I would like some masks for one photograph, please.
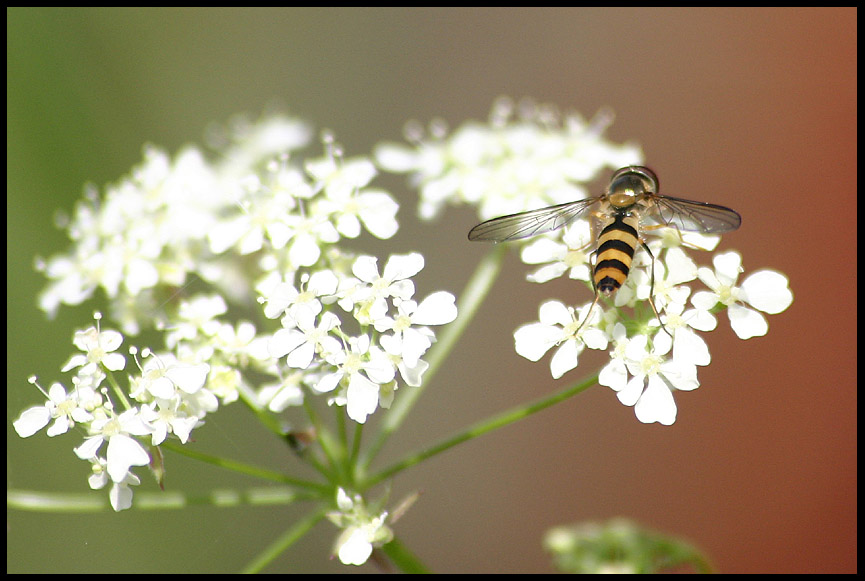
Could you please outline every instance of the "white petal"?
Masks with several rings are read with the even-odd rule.
[[[431,294],[419,304],[416,311],[412,314],[411,318],[412,324],[425,325],[440,325],[452,322],[457,316],[457,309],[455,305],[455,298],[451,293],[444,291],[440,291]]]
[[[401,144],[391,143],[383,143],[376,145],[374,151],[374,155],[379,166],[391,172],[398,173],[403,173],[415,168],[418,160],[418,153],[412,148],[407,147]]]
[[[395,375],[395,370],[391,359],[380,349],[373,347],[370,351],[370,361],[363,364],[363,369],[370,379],[378,384],[388,383],[394,379]]]
[[[322,377],[313,387],[314,390],[320,393],[326,393],[331,391],[336,388],[336,387],[344,375],[340,372],[328,374]]]
[[[526,278],[529,282],[542,283],[547,282],[560,276],[567,270],[567,266],[562,262],[554,262],[538,269],[533,273],[528,274]]]
[[[515,345],[515,349],[518,354],[532,361],[537,361],[553,346],[562,338],[562,332],[560,328],[540,323],[532,323],[520,327],[514,332]]]
[[[81,445],[74,449],[75,454],[80,458],[86,460],[95,457],[104,440],[103,436],[92,436],[94,437],[86,438],[85,440]]]
[[[716,306],[719,301],[718,293],[709,291],[698,291],[691,298],[691,303],[698,309],[702,311],[708,311]]]
[[[395,218],[399,206],[387,193],[376,191],[366,191],[361,196],[361,207],[359,215],[367,230],[374,236],[380,239],[389,239],[398,231],[398,223]]]
[[[527,264],[539,264],[548,262],[561,260],[567,252],[567,248],[562,244],[548,238],[539,238],[539,239],[523,247],[521,254],[521,260]]]
[[[336,276],[331,270],[318,271],[311,275],[307,284],[307,290],[312,292],[318,296],[335,294],[340,280]]]
[[[697,365],[708,365],[711,361],[710,353],[707,345],[703,339],[698,335],[686,328],[683,327],[676,330],[674,338],[673,355],[674,360],[679,361],[685,361]]]
[[[177,387],[186,393],[191,394],[197,392],[203,386],[210,368],[208,364],[187,365],[179,364],[166,369],[165,375],[174,382]]]
[[[13,422],[14,428],[20,437],[25,438],[34,434],[47,425],[51,418],[51,412],[43,405],[30,408],[22,412],[18,419]]]
[[[352,266],[352,273],[359,279],[364,282],[370,283],[375,281],[379,276],[377,266],[377,260],[375,257],[363,255],[357,258]]]
[[[638,420],[644,423],[658,422],[664,425],[672,425],[676,420],[677,408],[671,391],[657,375],[649,378],[648,386],[635,406],[635,414]]]
[[[346,565],[360,565],[364,564],[372,553],[373,547],[369,541],[365,532],[362,528],[356,528],[350,535],[341,545],[338,552],[338,557],[341,562]]]
[[[321,251],[315,237],[309,234],[300,234],[294,238],[293,242],[289,251],[289,259],[294,266],[311,266],[317,262],[320,256]]]
[[[408,386],[417,387],[422,384],[422,377],[424,372],[429,368],[429,364],[423,360],[419,360],[415,366],[410,367],[403,362],[399,366],[400,375],[401,375]]]
[[[304,342],[289,352],[286,358],[286,362],[288,366],[299,369],[308,369],[313,359],[315,351],[314,345],[310,342]]]
[[[150,458],[147,452],[138,441],[123,434],[116,434],[109,440],[106,458],[107,458],[107,471],[113,482],[122,482],[128,472],[130,467],[134,465],[137,466],[149,464]]]
[[[390,280],[402,280],[413,276],[419,272],[424,268],[424,257],[419,253],[413,253],[406,255],[392,255],[386,264],[384,270],[383,278]]]
[[[697,376],[697,369],[694,364],[687,362],[680,362],[673,360],[668,360],[661,364],[660,368],[662,377],[667,380],[672,387],[679,390],[690,391],[699,387],[699,382]]]
[[[358,423],[365,423],[368,415],[374,412],[378,404],[379,385],[363,377],[362,375],[356,373],[352,375],[346,394],[346,410],[349,417]]]
[[[560,325],[565,326],[569,324],[573,321],[571,313],[565,305],[559,301],[553,300],[543,303],[539,309],[539,321],[544,324],[549,325]]]
[[[755,308],[770,314],[776,314],[785,310],[792,302],[793,296],[788,287],[788,280],[783,274],[769,270],[760,270],[747,277],[741,286],[745,293],[745,300]]]
[[[578,364],[578,356],[581,350],[582,343],[575,340],[567,340],[557,349],[552,358],[550,365],[552,376],[555,379],[562,377],[565,373],[575,368]]]
[[[615,391],[620,391],[626,387],[627,383],[627,370],[624,361],[620,359],[613,359],[602,369],[599,375],[599,384],[609,387]]]
[[[109,493],[110,504],[115,511],[119,511],[127,509],[132,506],[133,491],[129,486],[118,483],[113,483]]]
[[[644,384],[644,376],[638,376],[633,378],[626,384],[625,388],[618,392],[617,396],[621,403],[628,406],[632,406],[636,404],[643,392]]]
[[[126,361],[124,355],[117,353],[107,353],[102,359],[102,364],[108,369],[112,371],[119,371],[124,369]]]
[[[277,358],[284,356],[294,350],[306,340],[305,334],[295,329],[279,329],[268,342],[268,352],[272,357]]]
[[[100,333],[99,338],[99,344],[102,349],[107,352],[115,351],[122,343],[123,337],[121,333],[111,330],[105,330]]]
[[[729,252],[718,254],[713,258],[713,264],[715,267],[718,278],[723,284],[730,285],[734,284],[742,271],[741,262],[741,257],[736,251],[729,251]]]
[[[742,339],[746,339],[758,336],[764,336],[768,330],[768,323],[762,314],[749,308],[736,304],[732,304],[728,309],[728,315],[732,330]]]

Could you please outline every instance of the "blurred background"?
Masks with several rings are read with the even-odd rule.
[[[53,225],[55,210],[70,211],[87,181],[99,185],[116,180],[141,160],[142,145],[149,141],[175,152],[186,142],[201,143],[207,126],[245,111],[256,116],[276,100],[293,114],[334,132],[349,156],[366,154],[381,140],[400,140],[405,121],[443,118],[454,128],[467,119],[485,119],[497,96],[529,97],[589,116],[608,105],[618,116],[607,134],[614,142],[638,141],[667,194],[731,206],[744,216],[742,229],[724,238],[721,248],[741,250],[747,272],[769,267],[787,274],[796,299],[788,311],[769,318],[769,335],[744,342],[734,335],[723,315],[720,330],[707,336],[714,364],[700,370],[701,389],[677,395],[679,416],[674,426],[642,425],[608,388],[598,387],[517,424],[466,444],[396,477],[391,495],[395,500],[419,488],[424,494],[395,528],[402,541],[437,572],[550,572],[540,537],[550,526],[622,516],[696,543],[723,572],[855,572],[857,568],[857,251],[857,11],[853,9],[303,9],[267,10],[7,9],[7,487],[85,493],[88,467],[72,454],[73,437],[19,439],[10,425],[22,410],[41,400],[25,379],[35,373],[49,386],[71,353],[72,329],[90,324],[95,303],[63,309],[52,323],[36,308],[35,296],[44,284],[32,261],[66,249],[69,241]],[[61,515],[7,511],[7,572],[235,572],[302,514],[298,508],[195,508],[179,511]],[[585,355],[578,369],[554,382],[546,358],[535,365],[513,352],[513,329],[536,318],[539,304],[552,295],[575,302],[573,282],[537,285],[524,282],[525,268],[513,254],[485,306],[404,429],[382,454],[385,462],[488,416],[561,388],[603,362]],[[415,197],[401,176],[378,181],[401,201],[400,233],[376,252],[422,251],[427,265],[417,280],[419,295],[443,288],[459,294],[487,246],[467,243],[465,233],[478,221],[470,208],[450,209],[437,225],[415,220]],[[238,404],[213,415],[198,433],[198,448],[281,470],[292,458]],[[370,563],[356,570],[327,559],[337,530],[323,522],[269,568],[269,572],[376,571]],[[204,493],[217,488],[243,489],[262,484],[170,455],[167,489]],[[157,489],[144,470],[142,490]]]

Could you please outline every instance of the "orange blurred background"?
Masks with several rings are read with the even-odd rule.
[[[615,141],[638,141],[667,194],[730,206],[743,214],[743,227],[723,240],[721,248],[741,250],[746,271],[774,268],[788,275],[796,299],[788,311],[769,318],[769,335],[741,342],[722,317],[722,330],[707,336],[714,363],[700,370],[701,389],[677,395],[679,416],[674,426],[643,425],[602,386],[498,432],[461,446],[395,478],[392,499],[421,488],[423,496],[395,528],[402,541],[437,572],[550,572],[540,541],[543,531],[555,525],[625,516],[658,530],[688,538],[708,553],[720,571],[734,573],[857,572],[857,170],[857,11],[853,9],[450,9],[148,10],[7,9],[7,487],[53,491],[86,492],[87,467],[72,455],[72,439],[17,438],[10,422],[39,398],[25,380],[35,372],[48,386],[70,355],[73,328],[88,325],[95,303],[64,311],[50,324],[34,305],[44,280],[32,269],[34,255],[52,255],[68,246],[63,234],[52,227],[54,210],[70,210],[86,182],[113,182],[141,160],[141,145],[150,141],[175,152],[186,142],[201,142],[206,126],[241,112],[258,113],[276,98],[291,112],[335,133],[349,155],[367,154],[379,140],[400,140],[404,121],[444,118],[453,128],[468,119],[485,119],[496,96],[529,97],[588,115],[607,105],[618,115],[607,135]],[[61,516],[7,510],[7,572],[235,572],[302,513],[294,508],[195,508],[183,511]],[[433,387],[425,393],[406,429],[385,452],[390,461],[485,417],[559,389],[602,362],[585,355],[579,369],[554,382],[546,359],[535,365],[514,353],[512,333],[517,326],[536,319],[538,305],[552,294],[572,302],[573,283],[533,285],[524,281],[525,267],[512,255],[496,288]],[[477,219],[469,209],[450,209],[438,225],[420,224],[414,219],[415,199],[402,178],[385,177],[380,181],[402,202],[400,233],[381,252],[421,251],[427,266],[416,282],[420,296],[443,288],[458,294],[487,247],[466,242],[465,234]],[[290,458],[238,405],[217,414],[199,434],[201,448],[278,469]],[[325,522],[269,568],[270,572],[346,571],[327,557],[337,530]],[[194,491],[261,485],[171,456],[168,489]]]

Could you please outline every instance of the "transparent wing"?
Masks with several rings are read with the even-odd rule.
[[[470,241],[484,241],[501,242],[525,238],[557,230],[587,212],[602,197],[595,197],[505,216],[489,220],[478,225],[471,229],[468,235]]]
[[[699,232],[708,234],[726,232],[735,230],[741,225],[741,216],[733,210],[722,206],[655,194],[652,198],[655,207],[645,217],[647,223],[653,223],[675,227],[681,230]]]

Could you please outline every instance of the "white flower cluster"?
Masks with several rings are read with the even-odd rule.
[[[643,250],[637,252],[625,285],[618,290],[609,309],[586,304],[577,308],[552,300],[540,306],[539,321],[519,327],[514,334],[516,353],[536,362],[554,348],[550,366],[554,379],[577,367],[578,357],[586,347],[602,350],[612,346],[610,363],[601,371],[600,383],[615,389],[621,402],[634,408],[639,421],[672,424],[677,416],[672,391],[698,388],[696,366],[710,364],[709,348],[699,334],[716,328],[715,311],[727,307],[733,330],[742,338],[764,335],[769,327],[759,311],[773,314],[785,310],[793,300],[784,275],[767,269],[750,275],[739,288],[734,285],[741,270],[741,259],[735,251],[715,256],[715,271],[697,267],[685,248],[714,249],[719,238],[664,228],[649,243],[654,260],[654,278],[650,274],[653,262]],[[481,220],[587,198],[583,185],[604,170],[642,163],[639,147],[608,143],[601,134],[611,118],[602,114],[591,124],[574,115],[561,120],[548,109],[529,104],[518,107],[504,99],[494,107],[489,124],[467,123],[449,136],[435,123],[426,139],[413,127],[406,132],[416,146],[382,145],[375,154],[380,166],[391,171],[409,172],[421,195],[421,217],[433,218],[447,202],[476,204]],[[542,283],[564,276],[581,281],[592,291],[590,259],[596,245],[588,219],[580,219],[553,233],[527,241],[520,252],[523,262],[537,267],[527,280]],[[686,306],[692,289],[684,284],[700,279],[711,290],[696,292]],[[662,328],[649,305],[650,294],[662,316]],[[627,320],[623,306],[633,310],[633,317]]]
[[[352,262],[350,274],[331,267],[301,276],[298,286],[282,281],[264,281],[260,286],[266,314],[269,318],[281,317],[282,328],[269,339],[269,354],[287,365],[279,374],[283,381],[264,386],[259,397],[274,411],[280,411],[289,405],[298,405],[304,400],[301,385],[308,386],[316,393],[327,393],[331,404],[345,406],[348,417],[361,424],[379,406],[389,408],[398,384],[397,375],[409,386],[419,386],[428,364],[420,358],[436,338],[427,325],[441,325],[453,321],[457,314],[453,295],[444,291],[432,293],[419,303],[412,299],[415,289],[411,279],[425,266],[422,254],[392,255],[379,275],[376,257],[360,256]],[[334,303],[352,315],[360,334],[353,336],[331,307]]]
[[[605,168],[616,168],[641,162],[640,148],[632,145],[616,145],[603,138],[603,131],[612,122],[612,114],[601,112],[589,123],[576,114],[560,119],[552,109],[527,102],[517,105],[504,97],[494,104],[488,123],[467,122],[448,136],[442,123],[433,123],[427,136],[414,124],[407,126],[406,137],[414,145],[382,144],[375,151],[377,165],[388,171],[409,174],[420,195],[419,213],[422,219],[436,218],[446,204],[469,204],[477,206],[480,219],[486,219],[584,198],[587,194],[582,184],[592,180]]]
[[[640,422],[670,425],[676,420],[677,409],[672,393],[677,390],[688,391],[698,388],[697,366],[709,365],[711,358],[708,347],[700,333],[714,330],[718,324],[713,312],[726,307],[733,331],[742,339],[765,335],[769,325],[761,312],[776,314],[789,307],[793,299],[786,277],[776,271],[762,270],[748,276],[739,288],[735,285],[741,271],[741,256],[732,250],[714,257],[715,270],[697,266],[687,254],[679,236],[666,236],[648,243],[656,259],[654,282],[650,274],[651,260],[640,252],[623,287],[615,294],[612,307],[605,311],[598,303],[592,310],[590,302],[575,310],[556,300],[541,305],[538,322],[521,326],[515,333],[516,352],[534,362],[555,347],[550,366],[554,379],[577,367],[579,354],[586,348],[607,349],[611,344],[610,361],[601,371],[598,382],[613,389],[622,403],[633,407]],[[544,282],[567,272],[573,279],[590,280],[589,253],[585,251],[587,224],[582,220],[569,227],[561,242],[543,238],[523,247],[523,261],[532,264],[546,263],[528,277],[529,281]],[[716,245],[718,239],[686,233],[684,239],[696,242],[699,237],[702,248]],[[694,293],[686,284],[699,279],[710,289]],[[647,304],[650,294],[662,316],[663,328]],[[623,307],[628,307],[634,315],[629,319]]]
[[[75,345],[85,352],[72,358],[63,371],[75,370],[71,391],[58,382],[47,391],[45,404],[25,411],[14,425],[20,436],[27,438],[53,421],[47,435],[59,435],[78,423],[88,436],[75,454],[94,463],[90,485],[99,489],[111,481],[111,502],[116,511],[131,506],[130,484],[139,484],[130,467],[156,463],[141,441],[156,447],[170,436],[184,443],[208,413],[241,397],[251,406],[278,412],[302,404],[307,394],[327,394],[328,403],[345,407],[350,418],[362,424],[379,406],[388,407],[399,384],[418,386],[428,365],[421,358],[436,338],[429,326],[452,322],[457,316],[453,294],[439,290],[417,301],[412,279],[425,265],[422,254],[391,255],[380,274],[376,257],[351,253],[337,243],[364,231],[384,240],[396,234],[398,204],[387,192],[369,186],[378,171],[367,158],[345,159],[331,138],[325,137],[326,155],[298,164],[287,154],[309,142],[309,130],[301,121],[274,116],[257,123],[239,122],[217,135],[218,154],[212,163],[199,149],[190,146],[173,159],[157,148],[146,147],[144,162],[101,196],[92,188],[65,225],[74,244],[68,253],[37,262],[50,281],[38,301],[50,316],[63,304],[78,305],[100,289],[110,304],[109,316],[128,336],[153,327],[163,334],[164,350],[142,349],[138,369],[121,388],[125,357],[115,352],[124,340],[119,331],[91,328],[76,334]]]

